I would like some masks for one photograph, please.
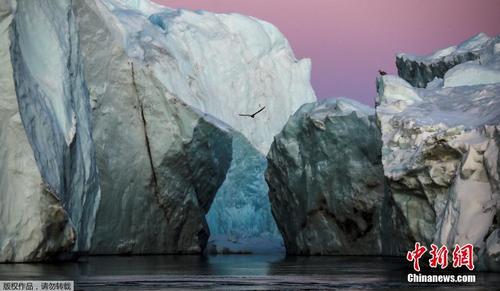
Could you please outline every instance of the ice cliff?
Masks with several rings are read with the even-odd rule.
[[[280,131],[290,115],[304,103],[314,101],[315,96],[310,84],[310,60],[296,60],[286,39],[273,25],[257,19],[236,14],[216,14],[204,11],[175,10],[159,6],[148,1],[131,1],[107,0],[97,5],[107,16],[104,21],[116,26],[126,54],[137,61],[147,63],[148,69],[165,91],[186,103],[223,121],[239,132],[263,155],[267,154],[274,135]],[[244,143],[240,137],[236,136],[233,142],[233,153],[246,153],[233,160],[228,177],[216,198],[215,208],[209,218],[210,226],[219,238],[237,240],[243,243],[242,238],[249,239],[270,233],[274,226],[270,212],[266,185],[263,177],[265,166],[256,161],[256,153]],[[253,113],[262,107],[266,108],[254,118],[238,116],[241,113]],[[241,185],[242,181],[253,181],[251,187]],[[237,216],[231,211],[244,210],[244,215]],[[255,224],[254,217],[258,217],[261,222]],[[252,229],[245,229],[252,224]],[[271,240],[277,236],[271,235]]]
[[[76,1],[75,7],[87,83],[92,104],[94,136],[96,147],[96,158],[101,178],[102,197],[96,220],[96,227],[92,242],[91,253],[98,254],[129,253],[135,254],[168,253],[198,253],[204,250],[209,234],[205,216],[218,189],[223,182],[231,160],[231,129],[223,123],[187,105],[165,87],[154,72],[155,61],[162,51],[154,45],[144,44],[141,48],[144,55],[131,54],[126,40],[129,36],[128,24],[140,23],[149,24],[148,19],[134,10],[116,8],[111,1]],[[150,41],[154,40],[156,27],[148,27],[153,30]]]
[[[398,67],[401,78],[396,76],[380,76],[377,81],[378,95],[376,111],[382,134],[382,162],[390,193],[405,218],[401,227],[402,235],[411,241],[442,244],[452,247],[456,244],[473,243],[480,269],[500,270],[500,243],[498,219],[500,207],[500,158],[499,154],[500,132],[500,37],[493,38],[480,34],[459,46],[440,51],[429,57],[405,57],[408,62]],[[459,64],[461,56],[473,56],[473,60]],[[410,84],[420,86],[431,80],[435,80],[426,84],[426,88],[416,88]],[[417,62],[421,68],[415,71]],[[433,70],[440,66],[439,72]],[[417,72],[425,72],[425,76]]]
[[[267,162],[265,156],[255,149],[243,135],[236,133],[233,137],[233,151],[232,155],[233,161],[223,184],[219,189],[207,217],[208,224],[211,232],[210,245],[210,252],[227,252],[263,253],[283,251],[281,236],[272,217],[268,195],[268,188],[264,177],[264,173],[267,167]]]
[[[400,217],[390,200],[384,193],[383,172],[380,156],[381,141],[375,120],[375,113],[373,109],[352,100],[341,98],[303,105],[290,119],[281,133],[277,135],[268,155],[268,168],[266,174],[273,214],[284,239],[287,253],[308,255],[355,254],[396,254],[405,250],[404,241],[398,239],[396,230]]]
[[[68,1],[0,1],[1,19],[1,58],[0,129],[0,201],[0,261],[35,261],[52,259],[69,252],[85,252],[89,250],[91,237],[94,229],[95,216],[99,201],[100,191],[91,132],[89,97],[83,76],[74,14]]]
[[[459,45],[446,48],[427,56],[418,56],[402,53],[397,55],[396,61],[396,65],[398,69],[398,75],[409,82],[413,86],[423,88],[435,78],[443,78],[445,73],[454,66],[462,63],[478,59],[484,44],[490,38],[486,35],[481,33]]]
[[[0,0],[0,262],[22,262],[69,258],[78,253],[117,254],[201,253],[206,245],[212,228],[215,251],[253,251],[261,243],[276,242],[275,249],[280,249],[279,229],[289,254],[403,254],[416,241],[449,245],[473,243],[480,269],[500,271],[500,228],[498,224],[500,204],[500,38],[480,34],[465,42],[424,57],[401,54],[397,57],[398,76],[378,77],[376,111],[348,99],[335,99],[301,105],[316,100],[309,82],[310,60],[296,60],[285,38],[272,24],[236,14],[218,14],[170,9],[142,0],[39,0]],[[238,113],[253,113],[262,107],[266,108],[254,118],[242,117]]]
[[[263,154],[267,153],[275,135],[280,131],[288,119],[302,104],[316,100],[310,81],[311,63],[309,59],[296,60],[287,40],[273,25],[255,18],[236,14],[218,14],[202,11],[176,10],[158,6],[147,1],[107,0],[103,3],[113,11],[121,30],[125,31],[124,39],[128,54],[148,60],[151,65],[151,69],[165,88],[188,104],[225,122],[241,133]],[[263,106],[267,108],[254,119],[239,116],[238,113],[253,113]],[[154,54],[147,52],[153,50]]]
[[[168,91],[156,77],[146,60],[129,55],[124,40],[127,36],[114,19],[112,12],[103,1],[62,1],[0,1],[1,40],[0,108],[0,261],[41,261],[69,257],[73,254],[88,252],[100,254],[133,253],[199,253],[205,247],[209,234],[205,216],[219,187],[223,182],[231,161],[233,131],[228,125],[186,104]]]
[[[275,225],[270,214],[263,174],[266,162],[261,156],[267,152],[274,136],[302,103],[316,100],[309,82],[310,60],[296,60],[284,36],[270,23],[236,14],[218,14],[169,9],[146,1],[107,0],[53,1],[0,0],[1,33],[0,56],[1,65],[0,150],[0,235],[1,261],[36,261],[73,253],[90,252],[95,254],[198,253],[204,249],[210,232],[205,217],[220,186],[224,183],[213,212],[218,218],[209,217],[215,233],[228,237],[278,238]],[[238,113],[252,113],[265,106],[256,118],[242,117]],[[240,188],[240,181],[254,181],[247,187]],[[239,157],[232,162],[233,153]]]

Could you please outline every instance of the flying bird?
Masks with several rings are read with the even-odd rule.
[[[379,74],[382,76],[386,75],[387,73],[386,72],[382,70],[378,70]]]
[[[239,116],[245,116],[253,118],[255,118],[256,115],[261,112],[265,109],[265,106],[263,107],[256,112],[252,114],[239,114]]]

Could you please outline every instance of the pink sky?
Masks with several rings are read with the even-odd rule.
[[[289,40],[297,58],[312,58],[312,83],[318,98],[345,96],[372,105],[375,94],[375,79],[378,69],[383,69],[390,73],[396,73],[395,54],[399,52],[405,52],[417,54],[428,54],[438,49],[456,44],[482,31],[491,36],[500,34],[500,0],[422,0],[418,1],[392,0],[369,1],[365,0],[155,0],[160,3],[173,8],[201,9],[217,12],[235,12],[256,17],[272,23],[280,29]]]

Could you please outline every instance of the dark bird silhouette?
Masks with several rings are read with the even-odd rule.
[[[256,112],[252,114],[239,114],[239,116],[245,116],[253,118],[255,118],[256,115],[261,112],[265,109],[265,106],[263,107]]]
[[[378,70],[379,74],[382,76],[386,75],[387,73],[386,72],[382,70]]]

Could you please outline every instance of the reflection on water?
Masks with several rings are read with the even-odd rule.
[[[455,289],[462,288],[473,290],[481,289],[488,290],[500,285],[500,275],[493,273],[477,273],[477,283],[463,285],[449,285],[437,284],[429,285],[417,284],[409,285],[406,281],[407,274],[411,272],[410,266],[403,258],[338,256],[334,257],[286,257],[282,255],[259,256],[255,255],[220,255],[218,256],[132,256],[128,257],[106,256],[82,258],[79,262],[54,264],[0,264],[0,280],[32,279],[37,280],[76,280],[77,290],[148,290],[181,289],[212,289],[243,290],[268,289],[337,289],[341,288],[354,289],[368,289],[418,287],[430,287]],[[471,274],[462,270],[461,274]]]

